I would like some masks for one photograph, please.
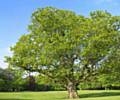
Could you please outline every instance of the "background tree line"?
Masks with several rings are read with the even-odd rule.
[[[0,91],[8,92],[12,92],[29,91],[62,91],[67,90],[60,84],[56,84],[50,81],[48,78],[37,74],[38,75],[32,74],[32,75],[27,72],[25,72],[25,71],[21,69],[22,70],[16,69],[8,69],[10,68],[4,69],[0,68]],[[113,90],[117,89],[120,89],[120,75],[119,78],[117,74],[115,75],[111,75],[111,72],[110,74],[97,76],[97,79],[93,81],[89,81],[83,82],[76,88],[79,90],[103,90],[110,89],[108,90],[115,89]]]

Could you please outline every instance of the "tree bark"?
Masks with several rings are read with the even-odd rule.
[[[69,82],[67,87],[68,93],[68,98],[71,99],[79,98],[77,91],[76,86],[74,83],[70,82]]]

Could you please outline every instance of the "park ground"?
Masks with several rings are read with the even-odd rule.
[[[67,98],[67,92],[63,91],[52,91],[48,92],[10,92],[12,93],[8,92],[1,92],[0,95],[0,100],[70,100],[68,99]],[[120,100],[120,90],[81,90],[83,91],[79,91],[79,93],[80,99],[75,99],[78,100]]]

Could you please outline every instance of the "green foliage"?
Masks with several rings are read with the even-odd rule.
[[[31,19],[32,19],[31,23],[28,28],[29,30],[29,34],[23,35],[16,44],[16,45],[11,48],[13,52],[13,56],[11,58],[7,58],[8,62],[14,66],[21,67],[27,70],[32,71],[36,71],[43,75],[47,76],[50,79],[54,80],[54,82],[57,82],[63,85],[68,89],[69,89],[71,85],[74,90],[78,84],[86,80],[93,80],[93,76],[94,76],[99,73],[99,68],[101,68],[101,66],[106,65],[105,62],[110,59],[113,54],[119,46],[120,38],[120,34],[119,30],[120,24],[120,17],[116,16],[113,16],[107,12],[101,11],[96,11],[91,13],[89,18],[86,18],[83,16],[78,15],[73,12],[50,7],[45,7],[47,8],[38,9],[33,13]]]
[[[18,70],[21,68],[17,69],[13,69],[15,70],[8,68],[6,69],[0,69],[0,91],[21,91],[23,88],[22,84],[23,86],[24,82],[24,81],[22,77],[23,73],[22,70]]]

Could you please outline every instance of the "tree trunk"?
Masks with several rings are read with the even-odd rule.
[[[70,99],[72,99],[79,98],[76,87],[76,85],[71,82],[69,82],[67,87],[68,93],[69,100]]]

